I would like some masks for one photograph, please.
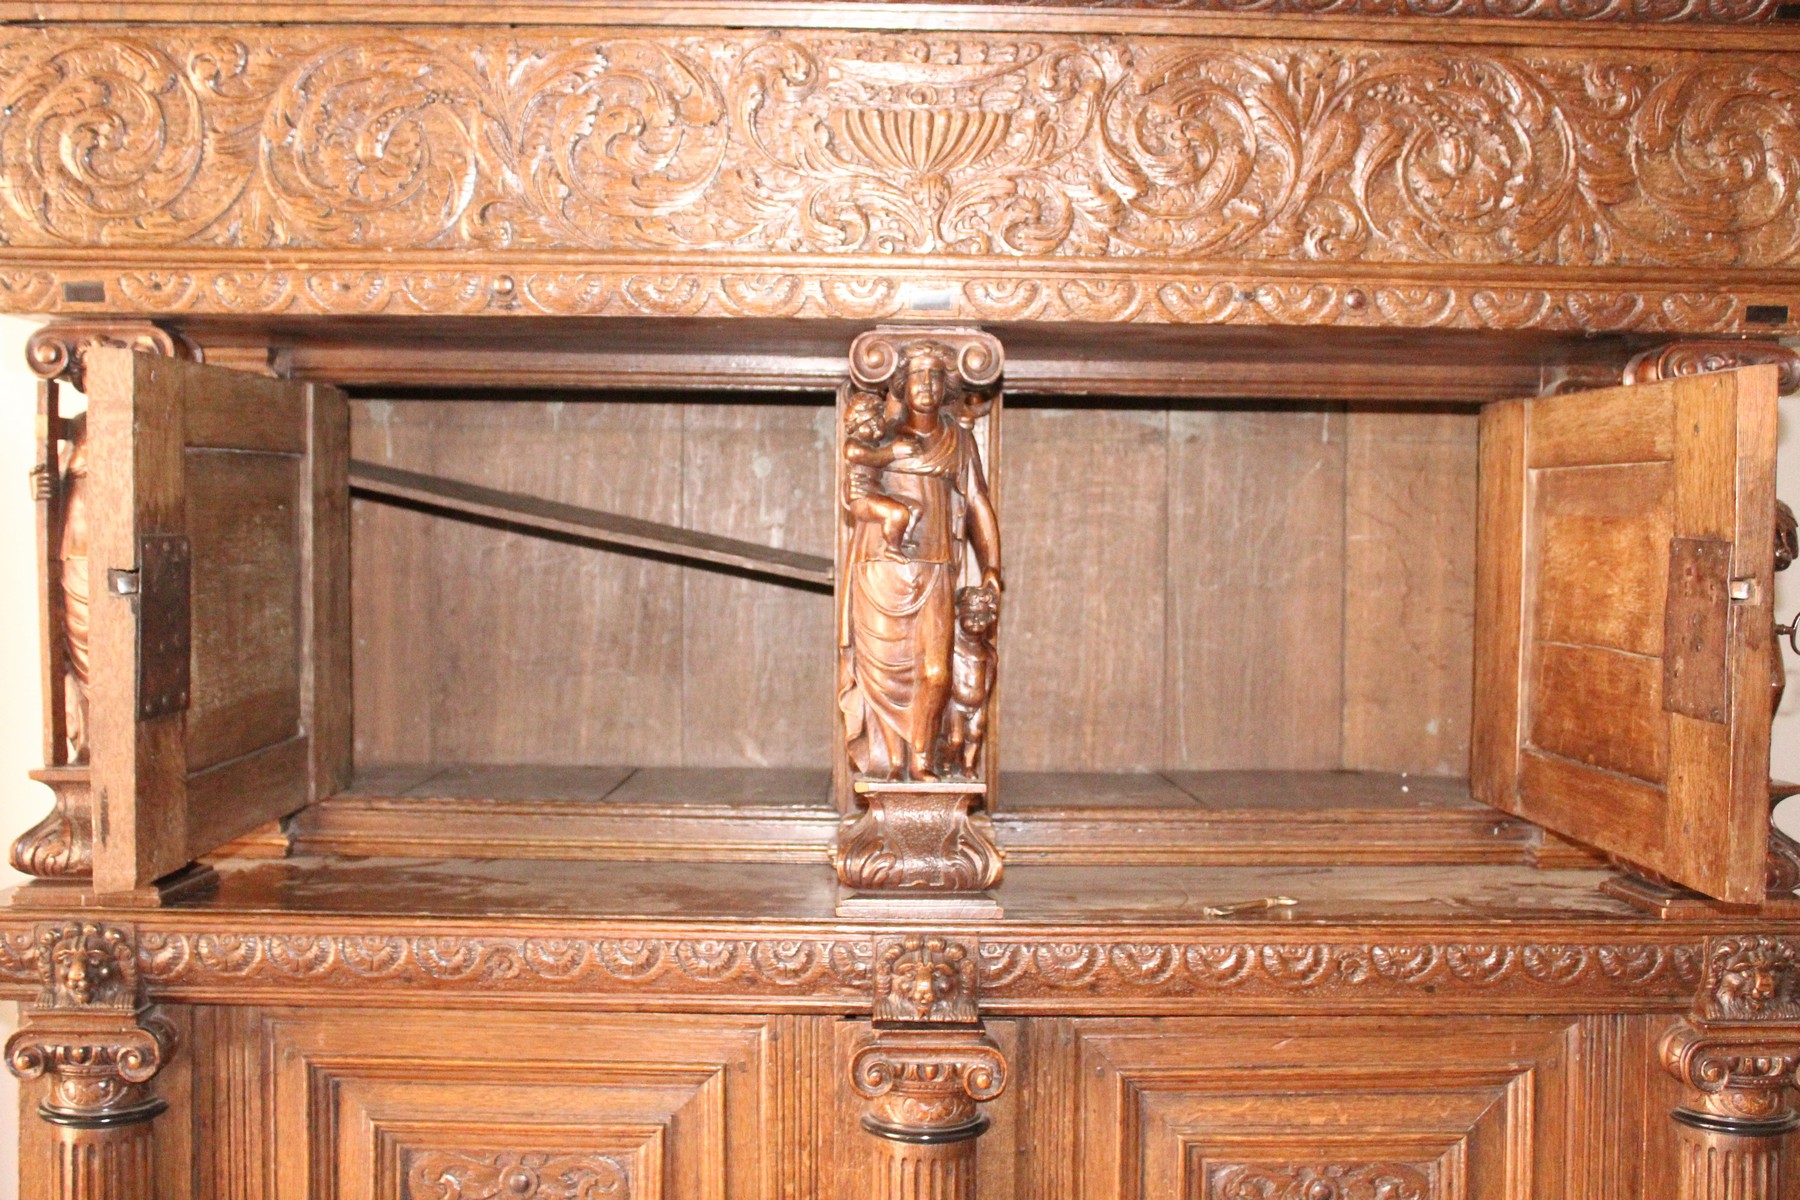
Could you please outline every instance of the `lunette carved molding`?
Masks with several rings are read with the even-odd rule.
[[[351,934],[238,926],[229,932],[172,928],[144,929],[138,935],[139,978],[157,995],[189,1002],[229,994],[367,995],[387,990],[472,995],[767,998],[816,997],[823,1005],[870,999],[876,951],[871,937],[792,934],[679,936],[638,931],[617,935],[524,936],[435,930],[429,933],[372,930]],[[1054,934],[1035,940],[981,940],[976,976],[984,1004],[1051,1009],[1104,997],[1162,1003],[1191,999],[1211,1005],[1318,1002],[1473,1004],[1551,999],[1573,1011],[1624,1005],[1646,1010],[1688,1004],[1701,986],[1706,958],[1701,942],[1633,940],[1587,942],[1402,940],[1345,942],[1206,939],[1142,940]],[[38,986],[34,934],[18,927],[0,935],[0,980],[15,998],[29,998]]]
[[[1399,16],[1608,22],[1627,21],[1654,23],[1698,22],[1726,24],[1754,24],[1774,20],[1778,0],[1078,0],[1082,8],[1239,13],[1278,13],[1314,16]],[[1070,0],[947,0],[953,3],[996,3],[1012,6],[1039,7],[1066,6]]]
[[[53,1157],[46,1175],[54,1200],[151,1195],[155,1177],[150,1122],[167,1107],[149,1086],[174,1049],[173,1029],[146,1005],[140,984],[134,930],[95,920],[37,927],[30,956],[41,986],[36,1001],[25,1008],[23,1026],[9,1038],[5,1050],[8,1068],[22,1080],[46,1079],[48,1087],[37,1112],[53,1129]]]
[[[965,319],[1063,319],[1538,328],[1738,330],[1747,318],[1730,286],[1567,285],[1561,268],[1702,268],[1713,272],[1787,270],[1800,265],[1799,69],[1766,55],[1591,48],[1565,50],[1068,35],[704,31],[424,30],[361,32],[319,27],[51,27],[0,38],[5,182],[0,231],[13,263],[0,279],[0,305],[29,310],[833,315],[861,319],[924,311]],[[1414,283],[1354,283],[1342,267],[1405,266]],[[401,260],[409,250],[483,256],[449,271]],[[681,260],[702,254],[731,259],[686,269]]]
[[[998,339],[971,328],[884,326],[856,337],[850,349],[850,379],[838,392],[839,518],[837,539],[839,807],[846,815],[834,856],[841,883],[857,892],[978,893],[998,883],[1003,865],[984,806],[994,781],[994,756],[986,738],[997,668],[996,631],[1003,589],[1000,525],[990,492],[1004,355]]]
[[[639,1195],[627,1163],[616,1156],[597,1152],[573,1153],[526,1151],[503,1151],[423,1150],[404,1153],[405,1181],[403,1200],[632,1200]]]

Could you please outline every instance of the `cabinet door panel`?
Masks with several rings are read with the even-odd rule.
[[[204,1080],[195,1114],[201,1178],[247,1200],[471,1200],[475,1197],[604,1198],[608,1200],[812,1200],[821,1078],[831,1062],[815,1018],[546,1013],[287,1010],[212,1010],[197,1024],[195,1052]]]
[[[1776,372],[1759,368],[1488,407],[1482,417],[1475,714],[1471,772],[1477,798],[1707,894],[1739,903],[1761,900],[1767,837]]]
[[[95,885],[99,892],[120,892],[144,885],[264,822],[287,814],[347,781],[349,760],[347,409],[339,391],[111,349],[96,349],[87,356],[93,566],[91,736],[96,828]]]
[[[1647,1120],[1667,1124],[1665,1112],[1644,1113],[1640,1072],[1652,1070],[1653,1022],[1548,1018],[1080,1020],[1069,1022],[1060,1040],[1071,1063],[1062,1085],[1074,1091],[1074,1103],[1059,1116],[1045,1097],[1035,1102],[1046,1114],[1029,1133],[1030,1155],[1048,1160],[1068,1144],[1062,1125],[1074,1116],[1077,1165],[1071,1193],[1090,1200],[1516,1200],[1565,1195],[1618,1198],[1662,1192],[1638,1189],[1647,1160],[1620,1149],[1637,1147],[1636,1126]],[[1032,1086],[1046,1090],[1053,1085],[1041,1063]],[[1023,1194],[1050,1199],[1042,1188]]]

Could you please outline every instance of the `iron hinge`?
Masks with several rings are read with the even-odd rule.
[[[108,569],[107,590],[113,596],[131,599],[137,620],[137,719],[148,720],[186,710],[191,698],[191,545],[187,536],[154,534],[139,538],[137,569]]]

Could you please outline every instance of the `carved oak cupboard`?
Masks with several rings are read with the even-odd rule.
[[[1785,679],[1772,576],[1796,556],[1793,516],[1775,497],[1776,395],[1799,388],[1800,40],[1793,6],[1761,0],[1203,0],[718,6],[704,0],[239,4],[0,2],[0,309],[37,315],[39,551],[48,815],[12,847],[28,882],[0,910],[0,991],[24,1004],[6,1061],[25,1082],[20,1194],[71,1200],[644,1200],[1625,1200],[1790,1200],[1800,1045],[1800,853],[1771,827],[1770,721]]]

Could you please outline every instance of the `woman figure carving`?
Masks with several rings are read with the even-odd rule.
[[[989,496],[976,441],[968,426],[951,414],[950,364],[940,351],[918,345],[908,352],[892,385],[903,412],[895,428],[878,441],[846,436],[843,450],[847,477],[857,477],[864,497],[871,473],[880,492],[905,506],[912,515],[909,534],[899,554],[878,520],[858,519],[849,496],[841,500],[850,528],[840,623],[840,700],[854,770],[865,778],[935,782],[939,777],[945,716],[952,691],[956,592],[963,576],[966,553],[972,550],[981,585],[999,593],[1001,582],[998,524]]]

